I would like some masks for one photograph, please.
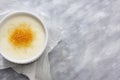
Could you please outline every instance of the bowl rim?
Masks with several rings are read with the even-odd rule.
[[[48,39],[48,31],[46,27],[46,26],[43,25],[43,21],[41,20],[40,16],[39,16],[36,14],[32,12],[26,11],[14,11],[9,13],[8,12],[8,16],[7,14],[0,22],[0,25],[2,25],[5,20],[9,19],[9,17],[22,14],[27,14],[27,15],[32,17],[38,20],[42,26],[44,30],[45,36],[45,40],[42,48],[38,54],[36,55],[34,55],[36,56],[29,59],[23,60],[19,60],[13,59],[4,54],[5,53],[0,50],[0,54],[7,60],[14,63],[19,64],[26,64],[31,63],[38,59],[43,53],[46,47],[47,47]]]

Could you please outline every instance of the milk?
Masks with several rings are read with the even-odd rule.
[[[0,27],[0,51],[9,58],[11,59],[18,60],[28,60],[34,57],[35,56],[37,56],[39,52],[40,52],[43,47],[45,39],[45,32],[43,28],[41,23],[35,18],[32,17],[28,15],[15,15],[17,16],[12,16],[4,21],[2,25]],[[19,24],[23,24],[24,23],[30,25],[28,26],[29,28],[32,32],[34,38],[31,42],[29,46],[25,47],[18,47],[14,45],[15,44],[10,41],[10,37],[15,30],[18,26]]]

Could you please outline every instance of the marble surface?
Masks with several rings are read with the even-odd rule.
[[[28,80],[30,79],[26,76],[22,74],[19,74],[16,72],[11,68],[7,68],[7,69],[0,70],[0,80]]]
[[[53,10],[53,14],[57,20],[63,24],[63,38],[62,40],[56,48],[51,52],[50,57],[51,71],[53,79],[54,80],[120,80],[120,29],[120,0],[57,0],[53,3],[56,4],[55,8],[51,9]]]
[[[50,52],[49,57],[51,69],[51,73],[53,80],[119,80],[120,78],[120,27],[120,7],[120,0],[39,0],[35,1],[30,5],[44,5],[46,13],[49,14],[50,17],[57,22],[59,26],[60,24],[62,28],[61,33],[62,31],[62,39],[56,47]],[[25,79],[27,78],[23,79],[23,74],[22,77],[17,79],[9,78],[5,79],[1,77],[4,75],[1,75],[3,70],[1,71],[0,72],[0,80],[16,80],[20,79],[23,80],[27,80]],[[29,4],[29,0],[25,0],[25,4]],[[8,70],[4,70],[4,74],[8,74]],[[15,77],[16,73],[10,77]]]

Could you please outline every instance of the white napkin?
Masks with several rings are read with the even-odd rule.
[[[48,42],[47,47],[42,56],[36,61],[32,63],[24,65],[20,65],[9,62],[6,60],[1,56],[0,57],[0,69],[2,69],[6,68],[11,67],[16,71],[19,73],[21,73],[27,75],[30,79],[31,80],[51,80],[50,69],[50,67],[48,59],[48,54],[58,43],[61,39],[61,34],[60,30],[61,31],[60,27],[56,21],[52,20],[52,18],[50,16],[48,11],[44,10],[44,5],[41,6],[36,4],[37,5],[32,6],[32,0],[29,4],[29,2],[24,4],[19,1],[13,0],[9,0],[9,2],[6,1],[8,0],[3,0],[5,1],[0,1],[0,19],[1,19],[6,15],[10,13],[8,12],[17,11],[15,10],[19,11],[21,10],[34,12],[35,13],[40,16],[42,21],[44,25],[48,28],[49,38]],[[35,0],[38,1],[40,0]],[[30,6],[31,4],[31,8]]]

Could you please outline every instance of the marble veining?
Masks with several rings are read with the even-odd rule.
[[[52,9],[53,11],[53,18],[57,20],[62,24],[63,30],[63,38],[62,40],[57,47],[53,50],[49,56],[50,57],[51,71],[53,79],[54,80],[119,80],[120,78],[119,70],[120,70],[119,65],[120,67],[120,53],[119,55],[120,47],[120,22],[119,16],[120,18],[120,8],[119,10],[120,5],[120,1],[118,0],[91,0],[93,1],[87,0],[67,0],[63,3],[62,4],[62,0],[56,0],[56,4],[54,9]],[[55,4],[54,0],[53,1]]]
[[[53,23],[60,25],[62,28],[61,33],[62,31],[62,39],[56,47],[50,52],[49,57],[51,69],[51,73],[53,80],[119,80],[120,78],[120,44],[120,14],[120,0],[35,0],[37,1],[29,0],[21,0],[20,2],[15,0],[10,0],[12,1],[16,1],[16,5],[18,3],[23,6],[21,7],[30,6],[34,6],[35,9],[42,11],[48,15],[44,15],[51,18],[54,21],[51,23],[55,24]],[[13,5],[12,4],[11,8],[15,6]],[[20,6],[16,7],[17,8]]]

